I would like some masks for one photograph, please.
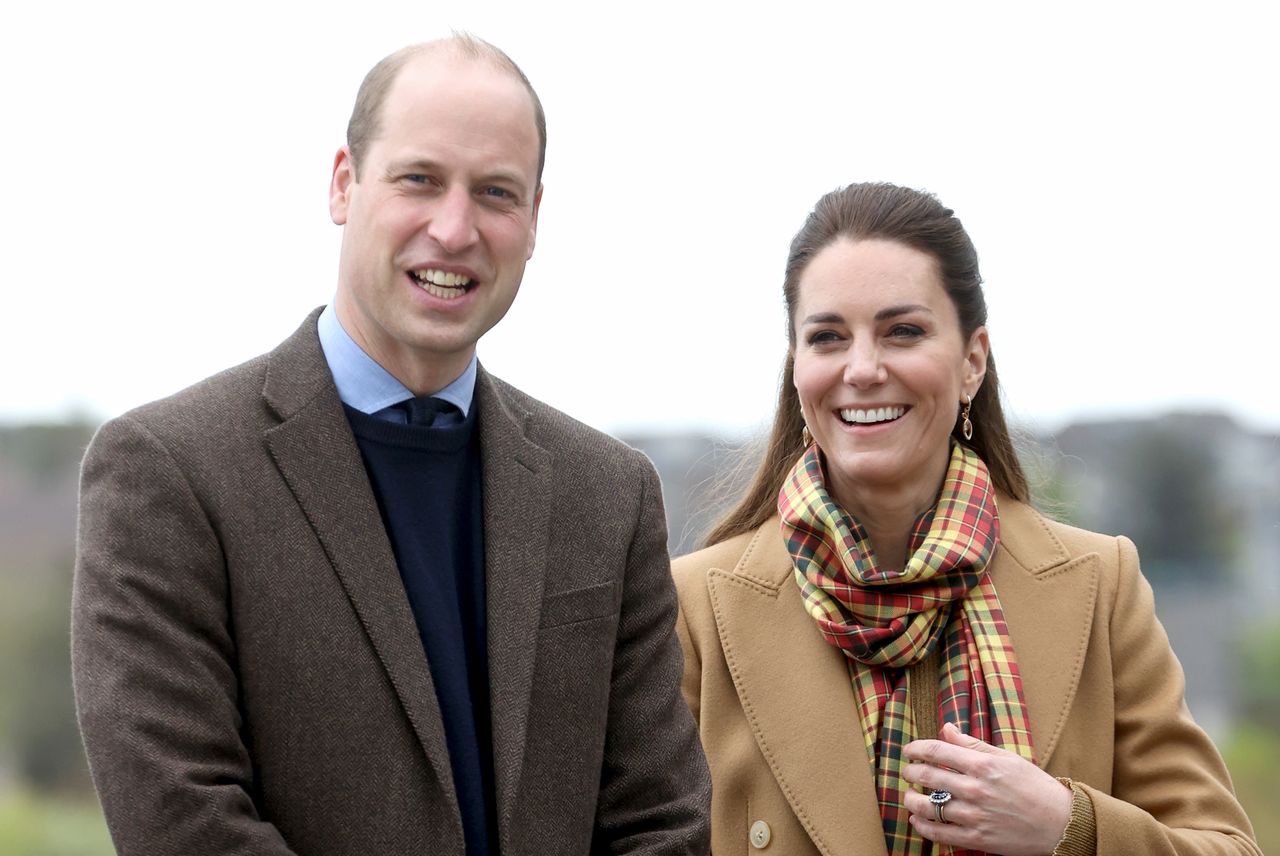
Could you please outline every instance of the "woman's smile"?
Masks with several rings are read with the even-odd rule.
[[[838,418],[847,425],[856,426],[866,426],[890,424],[898,420],[907,412],[908,408],[900,405],[893,406],[840,408],[836,412]]]

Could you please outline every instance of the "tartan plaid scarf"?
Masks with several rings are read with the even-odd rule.
[[[965,733],[1032,759],[1032,744],[1021,683],[1008,630],[994,587],[985,571],[998,541],[998,516],[986,466],[973,451],[956,442],[937,504],[917,519],[910,538],[910,558],[900,572],[880,569],[864,528],[837,505],[826,491],[819,448],[812,445],[792,470],[778,498],[783,531],[804,603],[825,640],[847,656],[869,761],[874,769],[884,831],[890,856],[920,856],[929,852],[929,842],[911,828],[902,798],[907,788],[901,749],[920,734],[911,711],[907,668],[941,647],[940,683],[937,692],[939,724],[950,721]],[[937,845],[937,852],[966,854]]]

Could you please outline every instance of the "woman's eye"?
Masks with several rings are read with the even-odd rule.
[[[818,330],[808,335],[807,342],[811,345],[821,345],[834,343],[840,341],[840,337],[836,332],[829,330]]]
[[[889,332],[889,336],[893,338],[915,338],[921,336],[924,332],[922,328],[916,325],[910,324],[897,324],[892,327]]]

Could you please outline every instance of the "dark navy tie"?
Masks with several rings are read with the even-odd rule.
[[[427,427],[431,427],[442,416],[458,410],[454,405],[441,399],[428,396],[421,396],[401,402],[396,406],[406,413],[408,424]]]

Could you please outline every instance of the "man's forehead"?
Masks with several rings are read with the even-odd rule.
[[[532,132],[536,134],[536,119],[533,101],[520,81],[506,69],[487,59],[446,53],[443,49],[438,53],[415,57],[402,69],[393,82],[382,107],[381,123],[393,122],[406,117],[425,103],[454,100],[463,104],[483,102],[506,115],[526,115]]]
[[[509,69],[503,68],[497,61],[484,57],[470,56],[446,44],[415,56],[405,63],[392,85],[391,92],[411,90],[417,87],[434,87],[444,85],[473,86],[482,81],[486,86],[500,89],[507,88],[527,94],[520,80]]]
[[[526,155],[537,165],[538,136],[534,106],[523,84],[504,69],[485,59],[441,52],[412,59],[398,74],[382,107],[379,133],[372,143],[395,161],[432,157],[420,146],[425,139],[436,143],[447,139],[477,151],[487,150],[523,161]]]

